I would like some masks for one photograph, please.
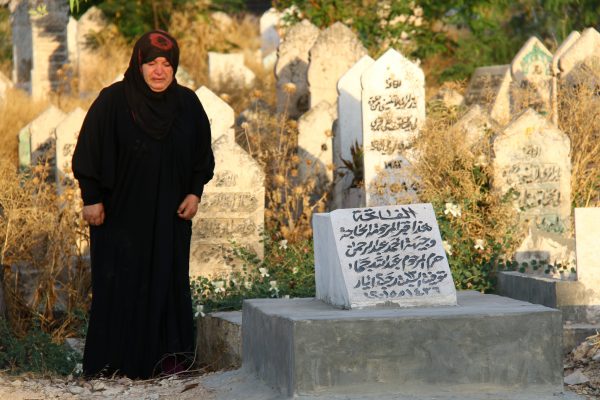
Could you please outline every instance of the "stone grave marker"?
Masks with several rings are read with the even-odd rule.
[[[338,82],[337,89],[339,94],[338,99],[338,115],[337,130],[334,136],[334,153],[333,158],[336,169],[346,174],[336,182],[334,199],[336,208],[352,208],[362,206],[361,202],[364,198],[364,190],[360,188],[352,188],[352,183],[355,177],[351,170],[343,169],[343,160],[352,161],[352,147],[357,145],[362,146],[363,142],[361,93],[362,89],[360,79],[363,72],[375,62],[370,56],[364,56],[343,75]]]
[[[600,33],[593,28],[586,28],[579,37],[563,54],[558,61],[560,72],[560,78],[567,84],[571,86],[582,84],[586,85],[594,90],[600,85]]]
[[[568,229],[571,211],[571,186],[570,142],[569,137],[539,114],[530,108],[518,117],[500,134],[494,138],[493,147],[495,157],[493,161],[494,173],[494,187],[502,194],[512,193],[514,205],[519,211],[520,218],[529,221],[537,230],[561,234]]]
[[[29,11],[29,1],[11,1],[9,4],[9,9],[11,13],[11,23],[12,41],[13,63],[12,80],[17,88],[30,92],[31,90],[31,70],[33,61],[32,36],[32,29]]]
[[[97,78],[97,65],[103,61],[94,49],[90,48],[89,43],[90,36],[106,28],[108,24],[102,11],[96,7],[91,7],[79,19],[77,25],[76,43],[77,51],[77,58],[71,62],[74,66],[79,78],[79,90],[83,92],[88,92],[94,89]]]
[[[276,51],[280,42],[280,36],[278,30],[281,19],[281,14],[274,8],[269,8],[261,17],[259,22],[260,26],[261,42],[261,53],[263,58]]]
[[[560,69],[558,64],[561,57],[581,36],[579,32],[573,30],[568,36],[561,44],[554,53],[552,61],[552,72],[553,76],[552,85],[552,120],[555,125],[558,125],[558,81],[560,78]]]
[[[487,112],[480,105],[476,104],[468,109],[466,113],[461,117],[451,129],[460,131],[460,137],[467,148],[473,149],[475,147],[479,145],[484,145],[484,143],[491,135],[490,133],[495,131],[495,123]]]
[[[180,65],[179,64],[175,77],[177,81],[180,85],[185,86],[193,90],[196,88],[196,83],[186,69]]]
[[[264,228],[264,173],[255,160],[243,149],[235,143],[233,127],[234,121],[234,111],[221,99],[205,87],[201,87],[196,93],[204,107],[211,124],[212,146],[215,157],[216,165],[214,178],[205,186],[198,212],[193,221],[191,250],[190,255],[190,276],[212,276],[231,272],[235,264],[232,254],[231,240],[237,244],[252,249],[262,258],[263,248],[261,241],[261,233]]]
[[[47,9],[47,15],[30,15],[31,22],[32,54],[31,77],[31,94],[33,99],[42,99],[47,97],[50,92],[58,89],[61,83],[58,71],[68,61],[67,32],[69,4],[59,0],[49,0],[45,2]]]
[[[510,91],[511,77],[509,65],[496,65],[498,66],[481,67],[476,69],[472,76],[464,98],[464,104],[467,106],[478,104],[484,107],[489,112],[491,117],[501,125],[507,124],[510,120]]]
[[[589,297],[590,304],[596,304],[596,315],[600,315],[600,275],[600,261],[597,256],[598,250],[600,243],[600,227],[598,223],[600,220],[600,208],[574,208],[575,222],[576,253],[577,265],[577,280],[583,284],[586,289],[586,293]]]
[[[52,149],[55,144],[55,127],[65,118],[66,114],[54,106],[51,106],[23,128],[19,131],[19,165],[22,170],[34,165],[46,156],[52,162],[56,153],[47,153]]]
[[[59,195],[63,192],[64,187],[74,181],[71,163],[73,154],[82,124],[86,115],[85,111],[78,107],[66,116],[56,127],[56,175],[57,187]]]
[[[511,62],[511,71],[513,82],[511,89],[511,115],[519,114],[527,108],[532,108],[543,115],[550,116],[552,108],[551,102],[552,84],[552,54],[537,37],[531,37],[518,52]]]
[[[67,39],[68,59],[70,64],[76,66],[78,62],[77,36],[78,21],[73,17],[69,15],[69,20],[67,26]]]
[[[13,87],[12,81],[8,78],[1,72],[0,73],[0,103],[6,99],[7,93],[8,90]]]
[[[335,107],[327,102],[323,101],[301,116],[298,122],[298,138],[299,156],[305,161],[300,164],[299,172],[301,179],[306,179],[310,176],[318,176],[322,183],[330,183],[333,179],[333,149],[332,138],[333,134],[332,127],[334,121],[336,117],[336,111]],[[305,164],[308,160],[310,165]]]
[[[309,62],[307,74],[310,93],[310,108],[314,107],[322,101],[326,101],[332,105],[336,105],[337,99],[337,83],[341,76],[345,73],[361,58],[367,54],[366,49],[352,30],[340,22],[337,22],[320,33],[309,53]]]
[[[315,252],[316,298],[338,307],[349,309],[392,305],[399,307],[457,305],[457,300],[455,288],[432,205],[428,203],[379,207],[336,210],[329,213],[314,214],[313,221]]]
[[[314,43],[319,35],[319,29],[307,20],[303,20],[289,29],[279,45],[277,53],[278,57],[275,67],[277,98],[277,112],[281,113],[285,110],[290,117],[297,118],[309,109],[310,93],[309,93],[307,73],[309,61],[309,52]]]
[[[364,161],[364,179],[366,195],[366,205],[371,206],[401,204],[407,201],[416,201],[415,178],[410,162],[415,158],[410,149],[411,143],[418,135],[421,127],[425,120],[425,83],[423,71],[415,64],[393,49],[390,49],[362,73],[361,79],[362,91],[362,110]]]
[[[244,63],[244,55],[241,53],[233,53],[227,54],[212,52],[208,52],[209,81],[213,87],[250,87],[253,83],[255,79],[255,75]]]

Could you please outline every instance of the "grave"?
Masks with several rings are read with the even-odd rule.
[[[13,57],[13,63],[12,80],[17,88],[30,92],[31,90],[31,70],[33,61],[32,32],[31,21],[29,11],[29,1],[9,1],[9,7],[11,14],[12,47]]]
[[[513,59],[510,66],[513,83],[511,87],[511,114],[516,115],[528,108],[532,108],[542,115],[549,117],[552,109],[551,101],[552,85],[552,81],[553,77],[551,68],[553,55],[543,44],[537,37],[531,37],[518,52]]]
[[[299,171],[300,179],[305,180],[312,176],[318,177],[320,183],[327,184],[333,182],[333,173],[332,126],[336,116],[336,112],[335,107],[327,102],[323,101],[301,116],[298,122],[298,146],[299,148],[298,155],[305,161],[300,163]]]
[[[572,31],[568,36],[561,44],[554,53],[552,61],[552,72],[553,76],[552,85],[552,120],[554,124],[558,126],[558,80],[560,79],[561,73],[558,63],[563,54],[581,37],[580,33],[576,31]]]
[[[361,58],[367,54],[366,49],[352,30],[340,22],[336,22],[320,33],[309,52],[309,61],[307,75],[310,92],[310,109],[323,101],[336,106],[338,93],[336,88],[338,80],[347,71]]]
[[[289,29],[279,46],[277,53],[278,57],[275,68],[277,99],[277,112],[281,113],[285,111],[290,118],[298,118],[309,109],[309,101],[310,95],[309,91],[307,74],[309,59],[309,52],[314,43],[319,35],[319,29],[307,20],[303,20]]]
[[[362,113],[364,160],[364,181],[367,206],[388,205],[417,201],[416,186],[417,179],[410,164],[417,157],[412,153],[411,142],[416,139],[425,120],[425,83],[423,71],[415,64],[393,49],[390,49],[364,71],[361,78],[362,92]]]
[[[566,354],[590,336],[594,335],[600,328],[600,267],[596,256],[600,234],[597,222],[600,217],[600,208],[575,208],[575,225],[577,264],[577,280],[565,280],[539,276],[516,272],[501,272],[498,277],[498,291],[501,295],[561,310],[564,325],[563,332],[563,350]]]
[[[255,79],[255,75],[244,63],[244,55],[241,53],[230,53],[226,54],[222,53],[210,52],[208,54],[209,81],[212,87],[223,88],[250,87],[253,83]]]
[[[431,204],[408,205],[339,210],[314,216],[316,280],[318,294],[324,301],[315,298],[293,299],[257,299],[245,301],[242,314],[242,370],[280,391],[282,397],[332,398],[424,398],[429,395],[438,398],[548,398],[562,391],[561,322],[560,312],[546,307],[477,292],[455,292]],[[370,253],[371,263],[359,263],[359,253]],[[389,296],[396,289],[396,297]]]
[[[570,141],[567,135],[532,109],[528,109],[519,116],[501,133],[493,139],[493,149],[495,156],[493,161],[494,175],[493,187],[502,195],[509,195],[518,213],[520,220],[528,224],[530,231],[530,239],[526,239],[515,255],[515,259],[518,263],[543,260],[553,264],[570,261],[558,258],[561,254],[568,254],[570,250],[551,246],[541,247],[543,243],[559,243],[556,234],[566,239],[566,233],[570,225],[571,205],[571,186]]]
[[[48,159],[52,163],[54,160],[55,154],[54,150],[55,142],[55,128],[66,116],[63,112],[54,106],[51,106],[20,130],[18,135],[19,147],[19,169],[24,170],[39,162],[44,159]]]
[[[264,172],[251,156],[234,141],[234,110],[215,94],[205,87],[201,87],[196,92],[209,118],[211,124],[212,144],[216,165],[214,177],[205,187],[198,211],[193,220],[190,259],[190,276],[202,276],[206,277],[230,273],[235,264],[232,254],[232,240],[239,246],[245,247],[255,252],[262,258],[263,252],[261,233],[264,228]]]
[[[474,155],[478,153],[477,149],[484,149],[486,144],[488,144],[491,137],[497,130],[496,124],[487,112],[479,105],[477,104],[470,107],[467,111],[456,123],[451,129],[458,131],[460,133],[460,137],[467,148],[471,150]]]
[[[464,104],[467,106],[478,104],[482,106],[498,124],[503,125],[507,124],[510,120],[510,93],[511,77],[509,65],[499,65],[495,66],[482,67],[475,69],[464,97]]]
[[[278,31],[281,20],[281,14],[274,8],[269,8],[261,17],[259,22],[260,26],[261,44],[261,54],[263,59],[272,53],[276,52],[280,42],[280,36]]]
[[[597,90],[598,85],[600,85],[600,57],[598,53],[600,50],[600,34],[593,28],[588,28],[583,31],[581,35],[563,54],[558,61],[558,65],[560,70],[560,79],[566,84],[570,86],[585,85],[593,90]]]
[[[66,116],[56,128],[56,176],[57,188],[59,195],[63,192],[65,186],[74,183],[74,178],[71,163],[73,154],[79,134],[86,112],[78,107]]]
[[[333,139],[333,157],[335,168],[345,174],[336,181],[334,199],[336,208],[351,208],[363,206],[364,198],[364,188],[353,186],[354,178],[362,180],[362,177],[355,177],[352,171],[344,167],[343,160],[352,161],[352,149],[363,145],[361,97],[362,89],[360,79],[363,72],[375,62],[370,56],[364,56],[339,79],[337,87],[338,93],[338,101],[337,105],[338,111],[337,129]]]

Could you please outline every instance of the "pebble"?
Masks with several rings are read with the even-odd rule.
[[[580,370],[577,370],[564,378],[564,383],[568,385],[576,385],[585,383],[589,382],[589,378]]]
[[[83,387],[77,386],[70,386],[66,389],[72,394],[81,394],[83,393],[85,389]]]

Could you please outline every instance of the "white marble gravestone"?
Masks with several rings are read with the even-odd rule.
[[[337,22],[321,32],[310,50],[309,64],[307,73],[310,92],[310,108],[318,105],[322,100],[334,105],[337,103],[337,83],[341,76],[345,73],[363,56],[367,55],[367,51],[353,31],[341,22]]]
[[[583,31],[581,35],[563,54],[558,61],[560,72],[560,78],[570,85],[584,84],[595,90],[600,83],[600,33],[593,28],[588,28]]]
[[[560,59],[563,55],[581,36],[579,32],[573,30],[568,36],[560,45],[555,52],[553,56],[552,63],[552,72],[553,76],[552,85],[552,120],[555,125],[558,125],[558,81],[560,78],[561,72],[558,64]]]
[[[511,63],[511,71],[513,82],[513,86],[511,89],[511,109],[512,114],[517,114],[523,111],[527,108],[532,108],[543,115],[550,116],[552,109],[551,99],[552,89],[552,61],[553,55],[543,44],[537,37],[531,37],[524,45],[515,56]]]
[[[278,30],[281,19],[281,13],[274,8],[269,8],[261,17],[259,22],[261,38],[261,53],[263,58],[276,51],[280,41],[280,36]]]
[[[333,178],[333,161],[332,126],[336,116],[336,111],[335,107],[327,102],[323,101],[301,116],[298,122],[298,139],[299,155],[304,161],[309,160],[311,165],[307,165],[305,161],[300,164],[299,172],[302,179],[306,179],[310,176],[318,176],[322,183],[332,182]]]
[[[576,253],[577,265],[577,280],[583,284],[586,288],[586,293],[594,304],[600,304],[600,260],[598,257],[598,250],[600,246],[600,208],[575,208],[574,212],[575,218]]]
[[[285,110],[290,117],[297,118],[307,111],[309,107],[310,95],[308,85],[307,73],[309,61],[309,52],[314,43],[319,35],[319,29],[307,20],[303,20],[289,29],[279,46],[277,52],[278,58],[275,67],[277,98],[277,112],[281,113]],[[293,84],[293,90],[289,89]]]
[[[24,166],[34,165],[45,158],[52,159],[55,154],[51,152],[55,143],[55,128],[67,115],[55,106],[51,106],[22,129],[25,140],[29,139],[30,149],[30,163]]]
[[[57,187],[59,195],[62,193],[64,186],[70,184],[74,179],[71,163],[72,158],[82,124],[86,114],[84,110],[78,107],[70,113],[56,126],[56,175]]]
[[[244,55],[241,53],[231,53],[225,54],[223,53],[209,52],[208,57],[209,81],[213,87],[250,87],[253,83],[255,79],[255,74],[244,64]]]
[[[432,205],[428,204],[414,204],[392,206],[336,210],[329,213],[314,214],[313,220],[315,263],[316,297],[335,306],[348,309],[391,305],[401,307],[456,305],[457,301],[455,288]]]
[[[211,124],[212,146],[216,164],[214,178],[205,186],[198,212],[193,221],[190,257],[190,276],[214,276],[230,273],[235,264],[232,249],[231,241],[252,250],[262,257],[263,253],[261,234],[264,228],[264,173],[255,160],[234,141],[234,110],[206,87],[202,87],[196,92],[209,118]]]
[[[354,204],[364,197],[364,192],[363,188],[351,188],[354,175],[350,170],[344,169],[342,160],[352,161],[352,155],[351,150],[353,146],[362,146],[363,142],[362,119],[362,109],[361,100],[362,88],[360,79],[363,72],[375,62],[370,56],[364,56],[341,77],[337,84],[338,96],[338,116],[337,129],[335,133],[333,146],[334,150],[333,158],[336,169],[344,173],[343,177],[336,182],[334,199],[336,208],[349,208],[360,207],[362,204]],[[356,195],[351,194],[352,190],[363,192]]]
[[[531,222],[534,228],[547,232],[562,233],[568,229],[571,212],[571,180],[570,141],[568,136],[532,109],[528,109],[512,122],[504,131],[494,138],[493,149],[495,157],[493,161],[494,173],[494,187],[503,195],[510,194],[521,218]]]
[[[510,120],[510,86],[512,81],[509,65],[500,65],[496,66],[481,67],[476,69],[472,76],[464,98],[464,104],[468,106],[478,104],[485,107],[495,121],[501,125],[507,124]]]
[[[417,65],[407,59],[394,49],[390,49],[362,73],[361,79],[362,91],[362,110],[364,161],[364,179],[366,195],[366,206],[373,206],[399,204],[408,200],[417,201],[414,187],[416,178],[409,163],[416,158],[410,151],[411,142],[416,139],[425,120],[425,80],[423,72]]]

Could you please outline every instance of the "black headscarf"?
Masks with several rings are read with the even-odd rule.
[[[149,62],[158,57],[165,57],[173,68],[174,76],[177,70],[179,59],[179,48],[175,39],[164,31],[156,30],[144,34],[135,44],[128,68],[124,76],[126,98],[133,117],[137,125],[152,137],[159,139],[165,137],[169,132],[174,121],[178,106],[177,89],[177,83],[175,77],[167,89],[161,92],[153,92],[143,79],[142,64]]]

